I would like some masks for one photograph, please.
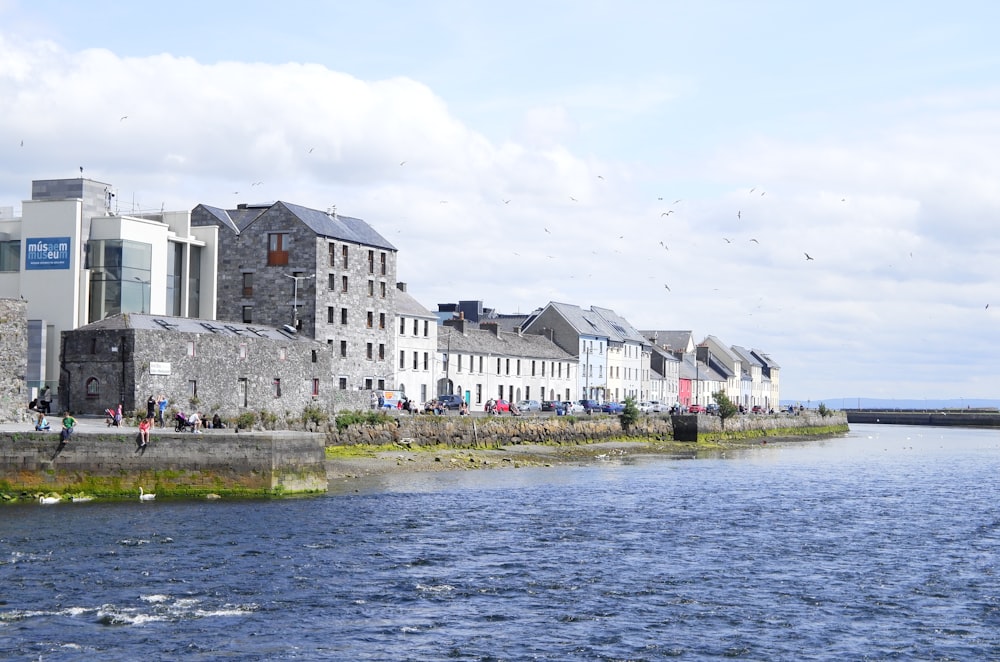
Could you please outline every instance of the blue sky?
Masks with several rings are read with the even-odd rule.
[[[116,186],[122,211],[283,200],[366,219],[399,249],[399,277],[425,306],[474,298],[502,312],[527,312],[551,300],[612,308],[641,328],[685,329],[770,353],[782,367],[782,397],[996,398],[1000,310],[997,223],[1000,203],[1000,50],[993,33],[1000,17],[997,3],[579,2],[158,3],[0,1],[0,206],[20,207],[33,179],[84,175]]]

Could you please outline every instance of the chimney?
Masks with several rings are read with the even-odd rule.
[[[460,316],[444,321],[442,325],[447,327],[452,328],[463,335],[465,335],[465,321],[463,317]]]
[[[396,288],[400,291],[405,293],[407,290],[407,284],[404,282],[397,282],[396,284]]]
[[[498,337],[500,331],[498,323],[493,321],[484,321],[480,323],[480,328],[490,332],[494,335]]]
[[[240,210],[246,210],[247,208],[247,203],[238,203],[237,205],[237,209]]]

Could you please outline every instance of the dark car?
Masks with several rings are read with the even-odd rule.
[[[561,409],[561,403],[557,401],[543,400],[541,403],[541,411],[545,412],[546,411],[552,412]]]
[[[621,414],[624,410],[624,405],[620,403],[614,402],[607,402],[602,405],[601,410],[606,413],[615,414]]]
[[[444,408],[452,410],[457,410],[460,408],[464,401],[460,395],[456,394],[451,394],[449,395],[444,395],[438,396],[437,400]]]
[[[602,412],[601,405],[596,400],[586,399],[582,399],[578,400],[578,404],[580,404],[588,414],[594,412]]]

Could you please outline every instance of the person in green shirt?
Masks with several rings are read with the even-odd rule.
[[[68,441],[73,433],[74,428],[77,422],[67,410],[64,415],[62,422],[63,427],[61,433],[61,441],[64,442]]]

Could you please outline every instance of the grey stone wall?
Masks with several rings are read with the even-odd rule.
[[[307,405],[332,413],[336,386],[331,377],[331,351],[328,346],[302,338],[285,340],[239,336],[136,329],[81,329],[63,333],[63,382],[59,392],[69,395],[61,404],[75,413],[100,414],[108,407],[116,406],[123,390],[125,412],[144,411],[148,395],[165,394],[174,409],[189,413],[196,409],[210,418],[216,412],[224,419],[231,419],[244,412],[266,412],[278,419],[274,427],[283,428],[287,419],[299,420]],[[151,363],[170,363],[170,375],[150,374]],[[88,395],[87,384],[92,377],[98,380],[100,388],[98,396]],[[315,377],[320,380],[319,396],[312,396],[312,381]],[[246,383],[246,402],[242,400],[241,379]],[[280,396],[275,386],[275,379],[280,380]],[[192,381],[196,396],[191,398]]]
[[[27,405],[30,399],[25,380],[27,365],[28,339],[26,313],[26,302],[19,299],[0,299],[0,421],[24,421],[28,419]]]

